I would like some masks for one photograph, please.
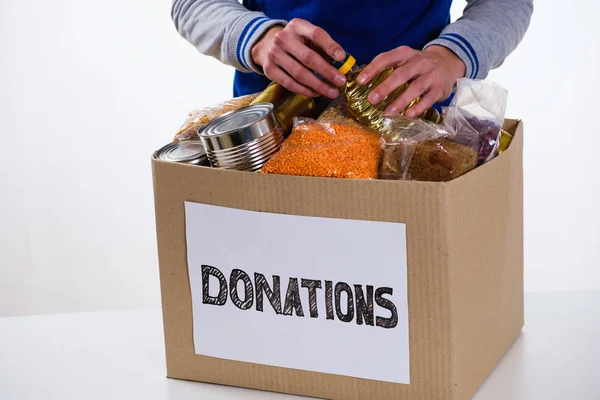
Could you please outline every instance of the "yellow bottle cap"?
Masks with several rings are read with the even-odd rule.
[[[343,62],[333,61],[331,64],[340,71],[344,75],[348,73],[356,63],[356,61],[354,57],[347,53],[345,58]]]

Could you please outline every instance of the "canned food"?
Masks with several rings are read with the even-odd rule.
[[[292,92],[286,89],[282,86],[275,82],[271,82],[263,92],[262,92],[250,103],[251,105],[261,103],[272,103],[275,109],[281,105],[281,104]]]
[[[209,166],[208,158],[204,147],[200,140],[189,140],[185,141],[172,142],[159,149],[156,153],[156,158],[165,161],[183,163],[204,166]]]
[[[289,134],[293,127],[293,121],[295,117],[316,117],[318,113],[316,101],[313,98],[292,92],[275,82],[273,82],[250,104],[269,103],[273,104],[273,112],[280,124],[284,135]]]
[[[205,126],[199,133],[200,138],[206,150],[208,161],[212,167],[249,171],[257,171],[278,151],[283,139],[282,128],[274,113],[272,103],[256,103],[225,114]]]
[[[299,94],[292,94],[285,99],[275,110],[275,114],[282,127],[284,133],[292,132],[291,131],[293,127],[293,122],[295,117],[314,117],[315,115],[316,104],[313,98]]]

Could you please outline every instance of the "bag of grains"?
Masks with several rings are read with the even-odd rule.
[[[454,142],[456,136],[445,130],[440,126],[420,119],[412,120],[402,116],[387,118],[382,135],[383,143],[383,158],[380,173],[380,179],[432,181],[439,182],[452,180],[475,168],[477,164],[477,154],[473,148]]]
[[[473,148],[478,154],[478,166],[496,157],[499,153],[501,130],[504,121],[508,91],[489,80],[474,80],[463,78],[457,81],[457,91],[450,105],[443,110],[444,118],[444,126],[450,131],[457,134],[456,142]]]
[[[210,122],[226,113],[243,107],[248,105],[257,97],[259,93],[256,93],[231,99],[231,100],[218,104],[213,107],[208,107],[194,110],[189,113],[186,119],[174,138],[174,141],[188,140],[193,139],[199,139],[198,130]]]
[[[279,152],[266,163],[261,170],[262,173],[324,177],[377,179],[381,153],[380,135],[357,124],[351,124],[343,122],[328,122],[320,123],[311,119],[295,119],[294,127],[290,135],[283,143]]]
[[[317,122],[322,123],[339,123],[357,126],[361,126],[352,116],[349,111],[345,99],[341,99],[333,104],[328,108],[318,117]]]

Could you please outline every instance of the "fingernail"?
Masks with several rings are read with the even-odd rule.
[[[334,98],[338,96],[338,90],[334,89],[330,89],[328,92],[329,97]]]
[[[337,61],[343,61],[345,57],[345,53],[343,51],[339,50],[336,50],[334,56]]]
[[[369,95],[369,101],[373,104],[377,103],[380,99],[380,97],[377,93],[373,93]]]
[[[345,84],[346,82],[346,80],[344,76],[340,75],[336,75],[334,79],[334,83],[338,86],[341,86]]]
[[[414,118],[415,116],[415,112],[413,110],[409,110],[404,114],[409,118]]]
[[[391,114],[395,114],[397,113],[397,109],[396,108],[392,106],[393,107],[389,107],[386,111],[386,113]]]
[[[363,73],[362,73],[358,76],[358,80],[357,78],[359,84],[365,84],[367,81],[367,75]]]

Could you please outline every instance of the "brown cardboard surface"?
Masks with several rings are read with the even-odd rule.
[[[153,160],[156,219],[168,377],[177,378],[334,399],[465,399],[472,395],[501,357],[521,329],[523,318],[522,293],[522,136],[520,126],[512,145],[502,156],[454,181],[447,183],[371,181],[265,175],[213,169]],[[194,354],[191,299],[187,265],[184,201],[189,201],[249,210],[309,216],[357,219],[407,223],[408,283],[411,376],[410,386],[212,358]],[[507,122],[509,131],[516,127],[515,122]]]
[[[467,179],[459,179],[450,183],[450,196],[448,202],[452,207],[449,236],[450,268],[450,303],[453,358],[456,399],[470,398],[496,365],[519,334],[524,324],[523,283],[523,194],[522,161],[523,127],[522,123],[517,126],[507,124],[511,132],[515,132],[515,138],[504,156],[473,171]]]

